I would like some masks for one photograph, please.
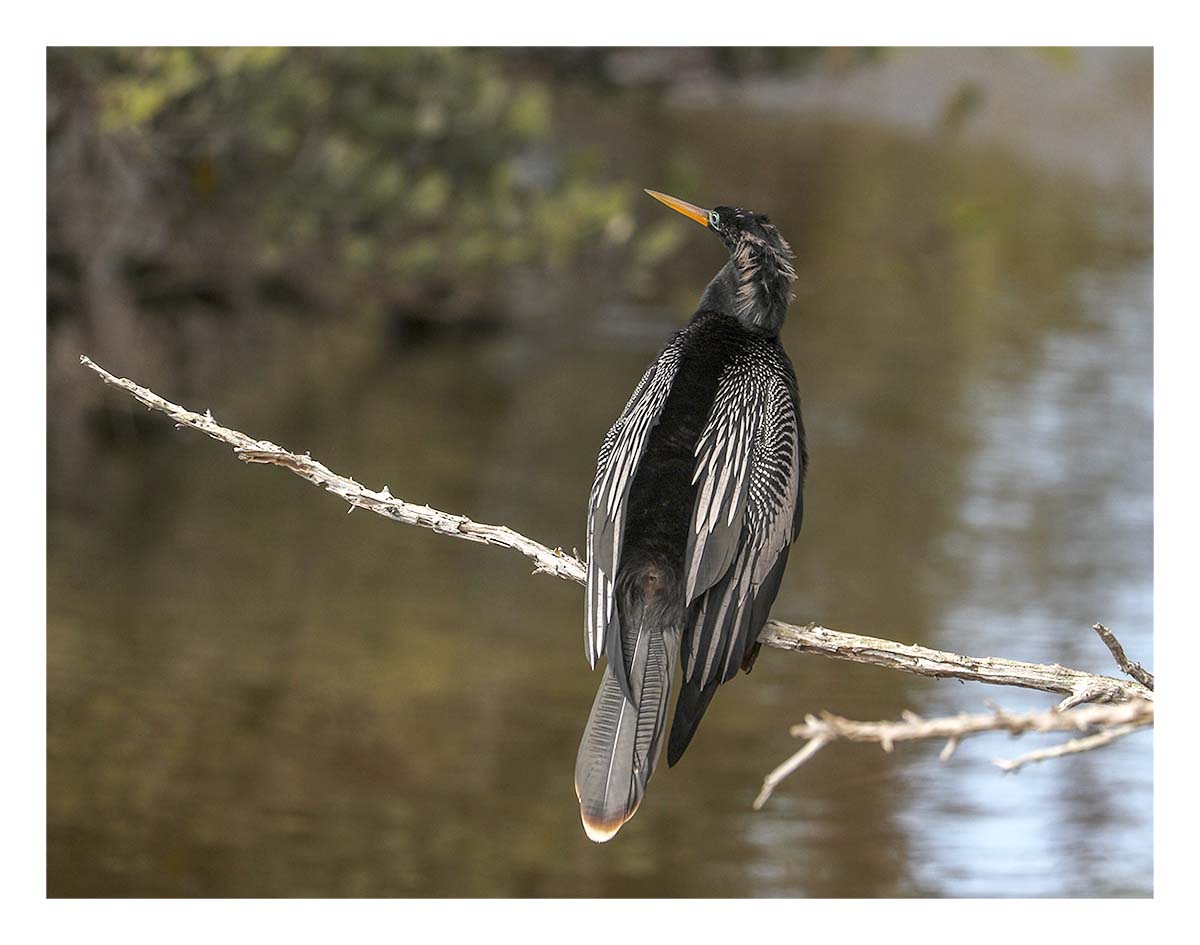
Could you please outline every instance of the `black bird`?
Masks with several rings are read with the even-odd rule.
[[[807,454],[794,369],[778,338],[795,278],[792,250],[765,215],[723,205],[709,211],[653,191],[646,193],[719,235],[731,257],[707,286],[689,323],[674,335],[645,374],[600,448],[588,514],[585,649],[592,668],[603,652],[608,661],[578,753],[575,780],[585,832],[593,841],[606,842],[636,811],[659,756],[674,671],[682,656],[683,680],[670,732],[668,763],[673,766],[683,754],[717,688],[743,668],[748,672],[758,652],[757,638],[777,594],[791,544],[800,530]]]

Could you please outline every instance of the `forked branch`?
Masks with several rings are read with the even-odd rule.
[[[926,719],[912,712],[903,713],[902,720],[873,722],[855,721],[826,712],[817,716],[809,715],[804,723],[792,727],[791,735],[807,740],[804,746],[765,777],[754,807],[760,809],[776,786],[829,743],[840,740],[877,743],[889,754],[897,742],[934,740],[947,742],[939,757],[943,762],[951,758],[961,739],[986,732],[1004,731],[1014,735],[1068,731],[1094,734],[1030,753],[1013,760],[997,760],[993,763],[1006,772],[1016,771],[1024,764],[1094,749],[1141,728],[1154,724],[1154,704],[1146,699],[1135,699],[1121,704],[1088,706],[1067,710],[1054,709],[1029,713],[1011,713],[994,706],[992,712]]]
[[[1107,627],[1095,626],[1122,670],[1134,678],[1127,680],[1063,667],[990,657],[975,657],[830,629],[814,623],[801,626],[770,619],[758,642],[779,649],[810,653],[932,678],[954,678],[1037,690],[1063,695],[1057,711],[1036,716],[1014,716],[998,711],[986,717],[961,716],[951,720],[923,720],[912,716],[899,723],[859,723],[832,716],[810,717],[799,733],[809,740],[804,748],[767,778],[771,787],[831,740],[864,740],[868,731],[885,747],[896,741],[920,737],[955,739],[974,732],[1023,725],[1022,731],[1080,730],[1081,718],[1094,728],[1101,713],[1134,713],[1124,722],[1112,721],[1098,734],[1008,763],[1012,770],[1026,762],[1096,747],[1153,721],[1153,676],[1129,660]],[[150,409],[165,413],[179,427],[188,426],[230,446],[242,462],[280,466],[342,498],[353,508],[363,508],[397,522],[421,526],[451,537],[504,547],[521,553],[534,563],[534,571],[581,583],[585,581],[585,564],[574,555],[542,544],[505,526],[479,523],[467,517],[408,502],[392,495],[386,485],[378,492],[331,470],[307,453],[298,454],[217,423],[209,411],[200,414],[169,401],[128,379],[116,377],[83,355],[80,362],[101,377],[105,383],[126,392]],[[1119,709],[1096,707],[1089,716],[1061,711],[1086,702],[1127,704]],[[925,730],[938,734],[916,735]]]
[[[191,427],[233,447],[236,456],[245,462],[280,466],[342,498],[352,506],[366,509],[397,522],[421,526],[451,537],[500,546],[520,552],[534,563],[534,573],[545,573],[580,583],[585,581],[585,563],[560,548],[553,549],[504,526],[479,523],[463,516],[408,502],[392,495],[386,485],[377,492],[347,477],[334,473],[307,453],[295,454],[269,441],[260,440],[217,423],[209,411],[200,414],[173,403],[127,379],[114,376],[84,356],[80,361],[110,385],[131,395],[150,409],[162,411],[179,426]],[[1086,695],[1089,702],[1118,702],[1136,698],[1152,698],[1152,691],[1140,683],[1063,667],[990,657],[974,657],[830,629],[814,623],[800,626],[771,619],[760,636],[760,643],[780,649],[806,652],[936,678],[954,678],[1039,690],[1071,697]]]

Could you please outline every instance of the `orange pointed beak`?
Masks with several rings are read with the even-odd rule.
[[[686,202],[677,198],[648,189],[644,189],[647,194],[674,210],[684,215],[705,227],[709,227],[709,211]]]

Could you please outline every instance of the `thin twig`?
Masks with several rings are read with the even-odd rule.
[[[547,573],[583,584],[585,573],[583,562],[559,549],[551,549],[506,527],[477,523],[466,517],[411,503],[392,496],[386,484],[377,492],[332,471],[306,453],[297,455],[269,441],[257,439],[217,423],[209,410],[200,414],[166,400],[152,391],[124,378],[116,378],[84,355],[80,362],[100,375],[106,383],[127,392],[149,408],[163,412],[179,426],[189,426],[233,447],[237,457],[247,463],[272,465],[285,468],[347,501],[352,507],[363,508],[395,521],[421,526],[442,534],[471,541],[496,545],[518,551],[534,562],[536,573]]]
[[[280,466],[342,498],[353,508],[363,508],[397,522],[421,526],[447,536],[508,548],[520,552],[534,563],[534,571],[581,583],[586,579],[582,560],[557,548],[552,549],[505,526],[479,523],[463,516],[404,501],[391,495],[387,485],[377,492],[330,470],[307,453],[295,454],[269,441],[259,440],[217,423],[210,412],[200,414],[173,403],[127,379],[116,377],[83,355],[81,363],[101,377],[105,383],[124,391],[149,408],[165,413],[179,426],[188,426],[229,445],[243,462]],[[1153,699],[1153,692],[1138,682],[1088,673],[1056,665],[1037,664],[991,657],[974,657],[835,630],[814,623],[802,626],[769,620],[758,641],[769,646],[887,668],[931,678],[955,678],[1057,693],[1081,701],[1122,702],[1132,699]]]
[[[1154,691],[1154,679],[1152,674],[1147,671],[1137,662],[1129,660],[1122,646],[1110,629],[1101,623],[1095,623],[1093,628],[1112,654],[1121,672],[1125,673],[1133,678],[1150,690]]]
[[[1023,765],[1096,749],[1104,746],[1139,729],[1139,724],[1128,724],[1113,728],[1105,729],[1093,735],[1071,740],[1055,746],[1036,750],[1015,759],[1007,760],[995,760],[993,763],[1006,773],[1013,773],[1019,770]]]
[[[790,731],[793,737],[808,739],[821,737],[829,741],[841,739],[858,742],[875,742],[889,752],[896,742],[928,740],[959,739],[984,732],[1003,731],[1016,735],[1030,732],[1081,731],[1122,724],[1151,725],[1154,720],[1154,702],[1141,699],[1113,705],[1091,705],[1068,711],[1050,710],[1015,714],[996,707],[992,712],[931,718],[927,719],[908,711],[900,721],[855,721],[826,712],[818,716],[808,715],[804,723],[793,726]]]
[[[808,741],[803,747],[765,777],[760,792],[753,803],[753,809],[758,810],[762,808],[777,784],[786,778],[827,744],[829,740],[821,736],[817,736]]]
[[[897,742],[947,739],[939,758],[946,762],[962,739],[983,732],[1005,731],[1017,736],[1026,732],[1085,731],[1101,729],[1097,736],[1077,740],[1009,762],[995,762],[1006,770],[1016,770],[1022,763],[1096,748],[1138,728],[1154,725],[1154,706],[1151,700],[1137,699],[1115,705],[1092,705],[1069,711],[1054,710],[1026,713],[1012,713],[996,708],[991,712],[925,719],[912,712],[905,712],[901,721],[855,721],[826,712],[818,716],[808,715],[804,723],[792,727],[791,735],[808,740],[801,749],[765,777],[753,808],[760,809],[777,785],[825,746],[837,740],[877,743],[889,753]],[[1119,733],[1103,740],[1097,738],[1109,732]]]

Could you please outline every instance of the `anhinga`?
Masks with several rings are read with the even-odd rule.
[[[606,842],[636,811],[661,750],[669,694],[676,665],[682,656],[683,679],[670,732],[668,763],[673,766],[683,754],[717,688],[755,660],[759,635],[779,588],[790,545],[800,531],[806,450],[794,369],[778,338],[795,279],[791,249],[765,215],[723,205],[709,211],[651,190],[649,195],[718,234],[731,256],[705,290],[689,323],[674,335],[645,374],[600,448],[588,514],[585,649],[592,668],[603,652],[608,661],[578,753],[575,780],[585,832],[593,841]]]

